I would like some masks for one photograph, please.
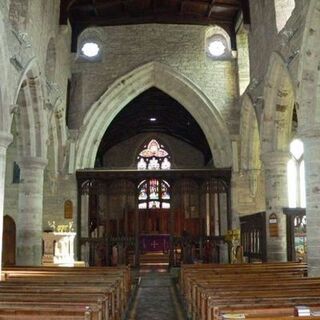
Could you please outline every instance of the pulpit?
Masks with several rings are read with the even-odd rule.
[[[44,251],[42,259],[42,264],[45,265],[70,266],[74,266],[75,261],[74,260],[74,241],[76,233],[74,232],[43,232]]]

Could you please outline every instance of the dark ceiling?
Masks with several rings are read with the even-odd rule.
[[[156,88],[151,88],[131,101],[115,118],[107,130],[99,147],[98,154],[98,159],[102,157],[108,149],[121,142],[141,133],[157,132],[164,133],[177,138],[193,146],[202,152],[207,164],[212,158],[211,151],[204,134],[198,124],[189,112],[180,104],[175,100],[163,92]],[[152,117],[157,118],[155,122],[149,121]]]
[[[92,26],[126,25],[130,24],[153,23],[187,24],[206,25],[218,25],[224,28],[229,34],[234,45],[234,34],[236,18],[241,10],[243,13],[245,23],[250,23],[249,12],[249,0],[61,0],[60,11],[60,24],[67,24],[68,19],[72,25],[73,33],[72,46],[74,51],[76,48],[76,42],[79,34],[86,28]]]

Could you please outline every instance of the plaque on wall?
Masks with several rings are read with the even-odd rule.
[[[67,219],[73,219],[73,204],[71,200],[66,200],[64,203],[64,218]]]
[[[274,213],[272,213],[269,217],[269,231],[270,237],[278,237],[279,234],[278,229],[278,218],[276,214]]]

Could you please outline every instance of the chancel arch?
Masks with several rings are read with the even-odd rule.
[[[96,156],[99,145],[104,133],[118,112],[133,99],[143,92],[152,87],[156,87],[175,99],[186,108],[199,124],[207,139],[214,158],[215,167],[226,167],[231,166],[231,146],[230,137],[227,129],[219,112],[212,103],[201,91],[197,86],[184,76],[175,72],[167,66],[156,62],[151,62],[136,69],[116,81],[91,108],[87,113],[84,120],[82,131],[77,144],[77,151],[76,168],[86,168],[94,166]]]

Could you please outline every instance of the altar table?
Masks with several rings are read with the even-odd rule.
[[[140,235],[139,240],[141,253],[152,252],[157,252],[161,251],[164,252],[168,252],[169,248],[169,244],[170,238],[169,234],[143,234],[145,235]]]

